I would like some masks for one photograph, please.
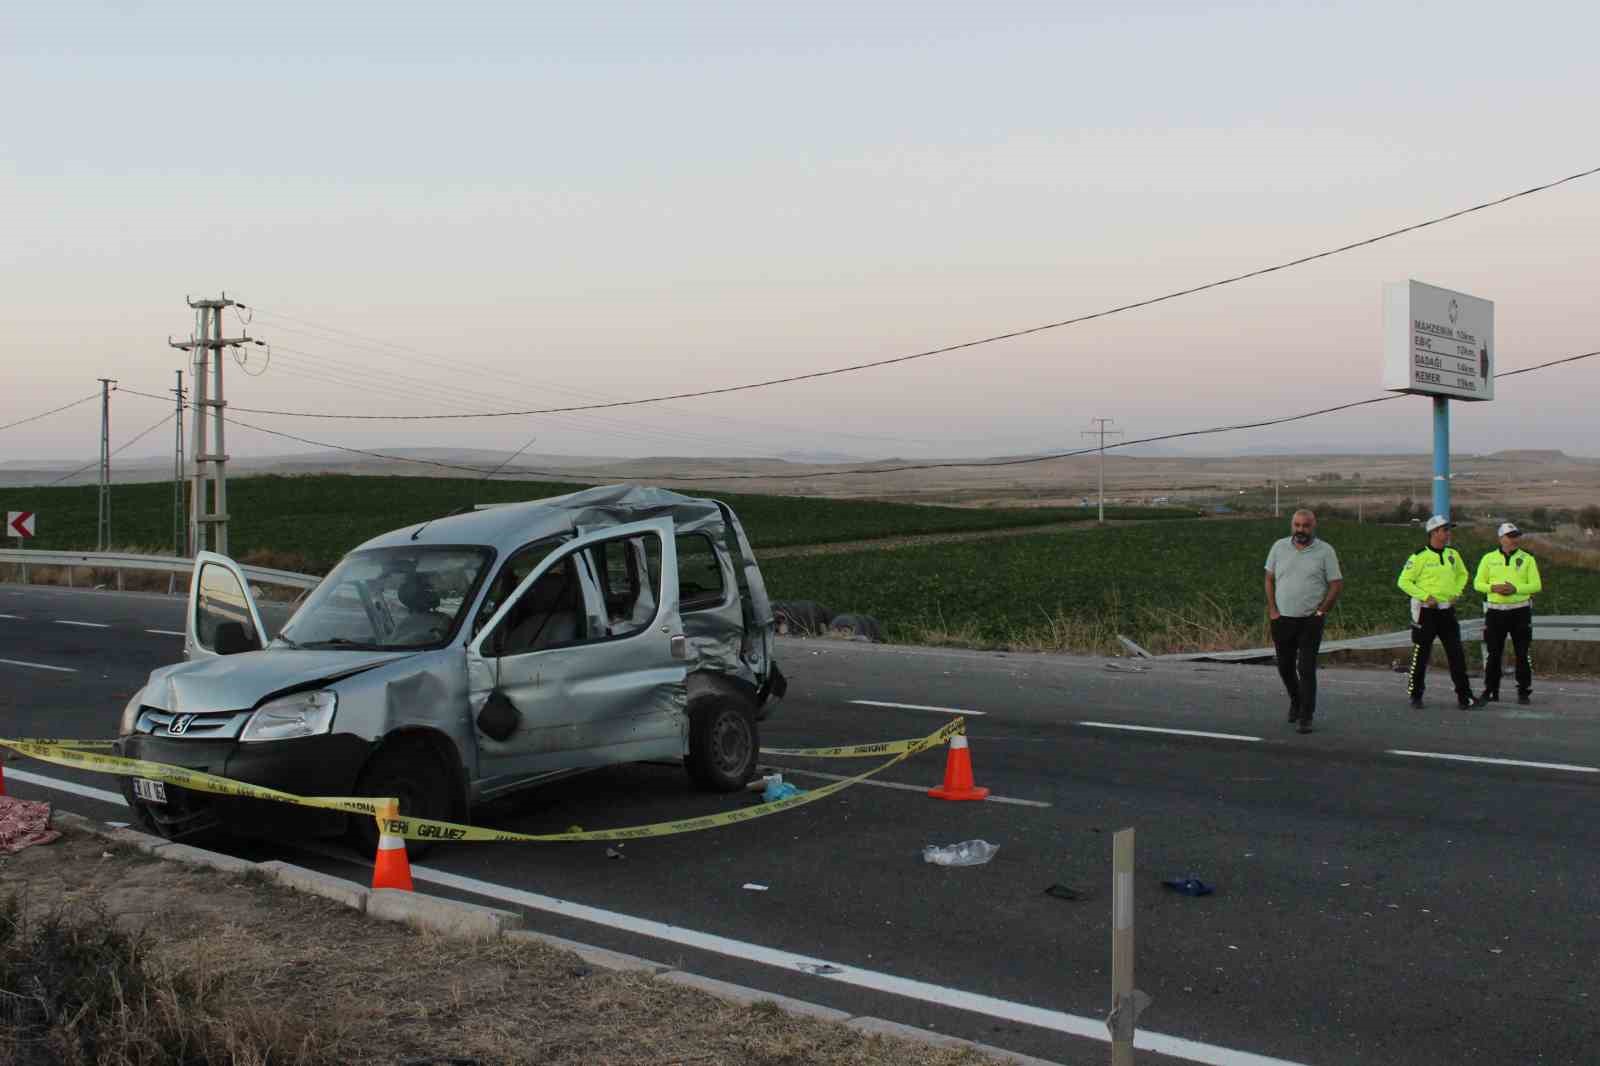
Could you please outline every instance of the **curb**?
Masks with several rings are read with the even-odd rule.
[[[524,919],[521,914],[470,903],[394,889],[369,890],[344,879],[276,860],[258,863],[166,840],[128,828],[112,828],[87,817],[52,809],[51,821],[57,828],[71,828],[164,859],[232,874],[258,873],[284,888],[329,899],[378,920],[403,921],[448,936],[473,939],[499,939],[537,943],[573,952],[585,963],[598,969],[646,973],[658,980],[696,990],[744,1007],[768,1001],[788,1013],[843,1025],[866,1035],[888,1036],[941,1048],[966,1048],[1016,1066],[1066,1066],[1059,1063],[875,1017],[852,1015],[845,1011],[688,972],[658,962],[522,928]]]

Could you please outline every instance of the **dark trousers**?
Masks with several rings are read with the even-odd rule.
[[[1484,692],[1498,696],[1500,684],[1505,643],[1508,634],[1512,640],[1515,658],[1515,675],[1519,694],[1526,695],[1531,692],[1532,672],[1530,651],[1532,634],[1531,605],[1511,610],[1488,610],[1485,614],[1484,640],[1487,657],[1484,672]]]
[[[1411,698],[1420,698],[1423,694],[1432,645],[1436,637],[1444,649],[1458,698],[1470,700],[1472,696],[1460,634],[1460,627],[1453,608],[1434,608],[1422,607],[1418,622],[1413,625],[1412,632],[1413,646],[1408,691]]]
[[[1281,616],[1271,621],[1271,630],[1276,653],[1277,666],[1293,707],[1298,708],[1301,719],[1310,720],[1315,713],[1317,658],[1325,622],[1323,617],[1314,615],[1302,617]]]

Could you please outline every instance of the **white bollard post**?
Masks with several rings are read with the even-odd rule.
[[[1106,1022],[1112,1037],[1111,1066],[1134,1066],[1134,1038],[1138,1016],[1150,1002],[1150,997],[1134,988],[1134,829],[1128,828],[1115,832],[1113,839],[1113,879],[1112,1008]]]

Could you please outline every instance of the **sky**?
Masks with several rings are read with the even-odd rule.
[[[244,408],[344,415],[478,413],[717,388],[898,356],[1083,315],[1331,248],[1599,166],[1593,118],[1600,8],[1588,3],[862,3],[306,3],[62,2],[0,8],[0,426],[98,392],[97,377],[165,398],[186,358],[167,344],[195,327],[185,298],[232,296],[228,333],[265,340],[225,374],[232,418],[311,440],[362,448],[457,447],[591,455],[964,457],[1078,448],[1096,416],[1136,437],[1284,415],[1382,394],[1382,284],[1412,278],[1494,300],[1500,370],[1600,349],[1600,175],[1339,256],[1140,310],[910,362],[768,389],[576,416],[372,423],[245,413]],[[1554,448],[1592,456],[1598,359],[1502,381],[1493,403],[1452,404],[1455,449]],[[1429,449],[1429,401],[1416,397],[1186,446],[1190,452]],[[0,433],[0,462],[94,459],[100,406],[93,402]],[[157,424],[171,407],[123,390],[112,399],[112,447]],[[234,456],[321,450],[236,425],[227,438]],[[171,425],[127,446],[126,458],[171,454]]]

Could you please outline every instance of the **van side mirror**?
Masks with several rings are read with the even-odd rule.
[[[218,623],[213,635],[213,649],[219,655],[228,655],[259,650],[261,644],[249,635],[243,623],[231,620]]]

